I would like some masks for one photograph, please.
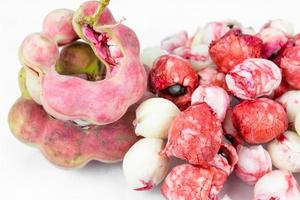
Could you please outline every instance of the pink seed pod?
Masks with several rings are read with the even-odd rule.
[[[262,30],[268,28],[273,28],[278,29],[285,33],[285,34],[289,36],[293,36],[294,34],[294,28],[293,24],[286,20],[282,19],[274,19],[276,20],[271,20],[264,25],[263,24]]]
[[[283,54],[283,56],[281,59],[280,66],[282,70],[283,77],[289,85],[296,89],[300,89],[300,46],[295,46],[286,49]]]
[[[233,108],[233,113],[232,118],[234,126],[245,141],[251,144],[259,144],[268,142],[279,136],[281,134],[287,129],[288,123],[287,119],[287,115],[282,105],[270,99],[266,98],[259,98],[261,99],[249,100],[244,101]]]
[[[185,164],[174,167],[166,178],[161,188],[161,191],[166,200],[177,200],[181,199],[188,200],[216,200],[218,194],[221,190],[224,184],[227,179],[227,175],[221,170],[213,167],[206,168],[202,168],[188,164]]]
[[[199,104],[193,105],[184,111],[179,114],[173,121],[169,129],[168,137],[168,141],[166,146],[162,153],[163,155],[170,156],[174,156],[181,159],[186,160],[191,164],[207,166],[207,163],[211,161],[216,155],[220,148],[222,137],[222,129],[221,124],[209,106],[205,103],[201,103]]]
[[[274,170],[265,175],[256,182],[254,189],[254,196],[253,200],[299,200],[300,198],[300,191],[297,182],[294,177],[290,172],[283,170]]]
[[[45,34],[39,33],[35,33],[26,37],[22,43],[19,50],[19,57],[21,64],[27,67],[32,68],[39,68],[39,72],[44,71],[42,70],[47,70],[53,65],[54,65],[59,55],[59,50],[57,44],[47,36]]]
[[[144,138],[135,143],[128,151],[125,155],[123,162],[123,169],[124,175],[128,184],[130,188],[138,191],[151,189],[160,183],[164,179],[167,174],[169,166],[169,159],[160,155],[159,156],[160,151],[164,148],[164,141],[161,139],[148,138]]]
[[[268,150],[270,154],[273,164],[273,165],[279,169],[283,169],[287,170],[291,172],[300,172],[300,136],[296,133],[292,131],[286,131],[285,133],[273,141],[268,145]]]
[[[296,90],[291,90],[285,93],[277,99],[275,100],[278,101],[284,107],[287,113],[289,123],[292,124],[295,122],[296,115],[300,112],[300,91]]]
[[[59,45],[62,45],[67,44],[73,41],[78,37],[74,30],[73,29],[72,22],[74,11],[67,9],[58,9],[52,11],[44,18],[43,27],[43,33],[53,40]]]
[[[257,35],[263,42],[262,55],[263,58],[268,58],[273,55],[278,53],[283,46],[288,42],[288,37],[282,30],[275,28],[269,27],[261,30]]]
[[[204,68],[198,72],[198,74],[200,78],[199,85],[204,86],[217,86],[221,87],[226,90],[228,89],[225,80],[225,74],[216,70],[215,68],[210,67],[206,67]]]
[[[230,101],[229,96],[227,93],[223,88],[215,86],[210,86],[204,87],[206,86],[198,86],[193,93],[191,99],[191,105],[204,102],[208,104],[216,114],[216,115],[221,122],[224,120],[226,112],[229,107],[229,105]]]
[[[239,145],[237,148],[237,151],[239,159],[235,169],[235,174],[244,182],[250,185],[254,185],[260,178],[271,171],[272,171],[272,164],[270,156],[268,152],[264,149],[262,145],[246,146]]]
[[[251,99],[267,95],[269,95],[280,85],[282,77],[281,76],[281,72],[277,65],[270,61],[265,59],[247,59],[240,64],[236,65],[226,76],[226,82],[229,89],[236,97],[243,99]]]
[[[138,39],[133,30],[126,26],[117,22],[110,11],[106,6],[105,2],[100,3],[97,1],[89,1],[82,4],[73,16],[73,27],[79,37],[89,44],[98,58],[105,67],[106,71],[104,80],[90,81],[72,76],[67,76],[59,74],[53,69],[42,77],[41,83],[42,87],[41,100],[43,106],[47,112],[56,118],[62,120],[82,120],[87,121],[93,124],[102,125],[113,123],[121,118],[126,112],[129,107],[137,102],[143,95],[147,86],[147,80],[145,68],[140,61],[139,54],[140,47]]]
[[[177,33],[166,38],[162,40],[161,45],[162,49],[163,49],[171,53],[176,49],[180,47],[185,47],[188,41],[188,35],[186,31],[181,31]]]
[[[25,143],[37,147],[50,162],[58,166],[66,168],[78,168],[83,166],[92,160],[95,160],[107,163],[113,163],[121,161],[128,150],[139,138],[135,135],[132,123],[135,116],[135,108],[130,108],[126,114],[121,119],[114,123],[102,126],[91,125],[87,127],[81,127],[75,124],[71,121],[66,121],[58,120],[49,115],[43,108],[31,99],[22,97],[15,102],[8,115],[9,126],[12,132],[17,139]]]

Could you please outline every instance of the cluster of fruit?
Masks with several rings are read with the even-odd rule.
[[[19,83],[22,95],[13,106],[9,114],[9,123],[11,130],[20,141],[37,146],[48,160],[61,167],[74,168],[83,166],[92,159],[109,163],[123,160],[124,174],[130,187],[135,190],[148,190],[162,182],[162,195],[169,200],[210,200],[218,199],[218,195],[227,179],[233,171],[244,182],[254,185],[254,200],[286,199],[293,200],[300,199],[300,191],[292,172],[300,172],[300,117],[300,36],[293,33],[293,25],[283,20],[273,20],[264,25],[258,33],[234,21],[212,22],[200,29],[191,37],[184,31],[164,39],[159,47],[146,48],[140,55],[139,42],[135,34],[131,29],[114,19],[107,7],[109,0],[101,2],[93,1],[84,2],[76,12],[66,9],[59,9],[51,12],[45,17],[42,32],[27,36],[20,47],[19,56],[22,67],[19,76]],[[187,162],[169,170],[171,156]],[[272,164],[278,169],[272,171]]]
[[[163,158],[175,157],[188,162],[173,168],[162,184],[162,193],[166,199],[172,200],[181,199],[216,199],[229,175],[233,172],[243,181],[254,186],[254,200],[286,199],[300,199],[299,185],[291,173],[300,172],[300,142],[300,104],[300,70],[299,35],[294,35],[293,25],[284,20],[274,20],[265,24],[257,34],[252,28],[247,28],[235,21],[212,22],[199,29],[194,36],[189,37],[186,32],[182,31],[163,40],[160,46],[150,47],[142,51],[141,60],[147,68],[148,74],[149,89],[152,93],[169,101],[169,107],[158,100],[147,100],[138,107],[136,116],[137,124],[135,132],[147,138],[153,138],[168,139],[166,145],[159,150],[160,161],[146,179],[142,175],[138,177],[149,185],[163,179],[166,173],[154,174],[167,161],[161,162]],[[125,176],[128,169],[129,163],[138,157],[132,158],[131,153],[135,148],[135,144],[125,156],[124,162]],[[164,122],[164,129],[159,129],[160,122]],[[158,130],[166,130],[160,136]],[[170,109],[176,106],[180,110]],[[278,169],[272,170],[272,165]],[[174,118],[170,123],[170,117]]]

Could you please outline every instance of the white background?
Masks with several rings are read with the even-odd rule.
[[[10,133],[7,124],[7,114],[10,107],[20,94],[17,85],[17,74],[20,68],[17,58],[17,51],[20,43],[27,34],[41,30],[43,16],[53,9],[65,7],[75,10],[83,0],[45,0],[41,1],[27,0],[0,0],[0,7],[0,200],[7,200],[111,200],[118,199],[145,200],[162,199],[158,188],[149,192],[135,192],[127,189],[120,164],[109,165],[94,162],[79,170],[63,170],[52,165],[42,156],[38,150],[20,143]],[[294,23],[299,32],[300,24],[299,4],[297,0],[271,1],[255,0],[247,1],[239,0],[235,1],[209,0],[153,0],[149,1],[135,0],[111,0],[110,8],[118,20],[125,15],[127,19],[124,23],[135,30],[140,40],[142,47],[159,44],[162,38],[182,29],[186,29],[192,34],[197,27],[213,20],[237,19],[247,26],[251,25],[258,29],[267,19],[282,18],[287,19]],[[233,200],[250,199],[251,189],[238,181],[232,181],[224,188]],[[240,191],[240,197],[236,191]]]

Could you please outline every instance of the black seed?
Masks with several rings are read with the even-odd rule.
[[[221,147],[218,152],[218,154],[222,156],[227,160],[230,165],[231,163],[231,161],[229,156],[230,152],[229,154],[228,150],[221,146]]]
[[[234,28],[234,24],[228,24],[227,27],[231,29]]]
[[[225,137],[231,144],[234,144],[235,140],[235,139],[232,135],[226,134]]]
[[[164,90],[167,92],[167,93],[174,97],[177,97],[182,95],[186,93],[186,90],[184,86],[183,88],[183,86],[179,84],[175,84],[175,85],[170,86]]]
[[[221,150],[217,153],[227,159],[228,157],[228,155],[223,151]]]

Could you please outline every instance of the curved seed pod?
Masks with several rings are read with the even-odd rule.
[[[53,118],[47,114],[43,108],[31,99],[20,98],[13,106],[10,111],[8,118],[11,131],[21,141],[35,146],[40,149],[47,159],[56,165],[68,168],[76,168],[84,165],[91,160],[97,160],[102,162],[111,163],[121,161],[128,150],[138,139],[134,132],[134,128],[132,124],[134,117],[134,110],[129,110],[121,119],[114,123],[103,126],[92,126],[83,128],[76,125],[70,121],[61,121]]]
[[[41,93],[40,97],[42,105],[47,112],[56,118],[62,120],[81,120],[88,121],[94,124],[102,125],[112,123],[121,118],[125,113],[129,106],[137,102],[142,96],[146,89],[147,82],[145,69],[139,60],[139,43],[135,34],[132,30],[125,26],[116,22],[110,12],[106,7],[109,2],[100,3],[96,1],[90,1],[82,4],[73,17],[73,27],[77,34],[91,46],[95,54],[106,67],[106,76],[104,80],[91,82],[77,77],[71,76],[61,75],[56,72],[54,64],[57,59],[57,55],[53,61],[52,57],[40,65],[35,62],[36,57],[32,56],[33,53],[25,57],[26,65],[38,72],[41,84]],[[28,48],[21,47],[21,53],[27,52]],[[114,98],[117,94],[118,98]]]

